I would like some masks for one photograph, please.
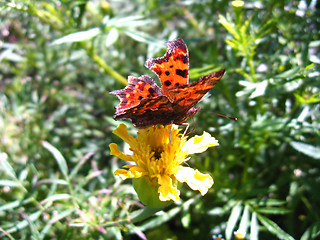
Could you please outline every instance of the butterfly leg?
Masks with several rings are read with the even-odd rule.
[[[192,116],[193,123],[193,127],[194,126],[192,130],[187,133],[188,128],[189,130],[190,124],[188,123],[182,123],[182,125],[186,126],[186,128],[182,136],[181,135],[181,139],[186,135],[188,135],[194,131],[195,129],[195,122]]]
[[[180,125],[186,126],[186,127],[181,137],[182,140],[184,136],[185,136],[190,125],[189,123],[183,123]],[[181,142],[182,144],[182,141]]]
[[[196,127],[195,122],[193,117],[191,117],[193,121],[193,127],[189,133],[188,134],[188,135],[194,131]]]

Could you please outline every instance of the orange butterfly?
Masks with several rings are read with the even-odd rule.
[[[144,75],[138,78],[131,76],[128,77],[128,85],[123,89],[110,92],[110,94],[116,95],[120,99],[120,103],[115,107],[116,111],[114,116],[114,120],[130,119],[135,127],[140,128],[144,128],[150,126],[159,124],[163,125],[174,124],[180,125],[188,118],[192,116],[201,109],[198,107],[194,107],[201,99],[224,75],[225,68],[205,76],[200,77],[197,81],[188,84],[189,66],[189,59],[187,46],[181,38],[176,40],[167,42],[167,50],[164,56],[154,59],[148,59],[145,64],[146,67],[156,73],[160,80],[162,89],[159,87],[151,77]]]

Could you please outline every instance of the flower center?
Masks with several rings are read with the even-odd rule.
[[[163,147],[158,147],[152,150],[154,152],[154,156],[156,160],[160,159],[161,155],[161,154],[164,150]]]

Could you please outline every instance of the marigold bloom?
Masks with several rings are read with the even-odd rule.
[[[197,170],[181,165],[190,159],[186,157],[190,154],[204,152],[208,147],[217,146],[219,142],[208,133],[204,132],[202,136],[195,136],[188,140],[186,136],[182,136],[177,125],[158,126],[154,126],[143,129],[139,129],[137,135],[137,139],[128,134],[125,124],[120,124],[113,133],[129,144],[131,150],[133,155],[126,154],[120,151],[115,143],[109,144],[111,154],[123,160],[136,163],[133,165],[126,165],[123,167],[128,169],[117,169],[114,174],[119,176],[123,179],[132,178],[134,179],[143,178],[157,188],[158,198],[162,201],[179,200],[180,192],[177,187],[177,181],[181,182],[185,182],[194,190],[199,190],[202,195],[206,194],[208,190],[213,184],[213,180],[210,175],[201,173]],[[139,193],[137,192],[140,199]]]

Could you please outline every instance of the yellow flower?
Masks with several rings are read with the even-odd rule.
[[[237,1],[232,1],[232,6],[235,7],[241,7],[241,9],[244,5],[244,1],[235,0]]]
[[[196,170],[186,166],[181,165],[191,158],[186,157],[190,154],[204,152],[208,147],[217,146],[219,142],[208,133],[204,132],[202,136],[196,136],[188,140],[186,136],[182,136],[177,125],[158,126],[154,126],[143,129],[139,129],[137,135],[137,139],[128,134],[125,124],[120,124],[113,133],[129,144],[132,155],[126,154],[120,151],[115,143],[110,144],[111,155],[117,156],[120,159],[134,163],[133,165],[125,165],[123,169],[117,169],[114,174],[119,176],[123,179],[132,178],[140,181],[134,182],[134,186],[141,201],[146,204],[142,199],[148,190],[144,187],[140,187],[141,191],[138,193],[139,184],[147,184],[152,187],[157,189],[157,198],[161,201],[179,200],[180,192],[177,186],[178,182],[185,182],[194,190],[199,190],[202,195],[206,194],[208,190],[213,184],[213,180],[211,176],[207,174],[203,174]]]

